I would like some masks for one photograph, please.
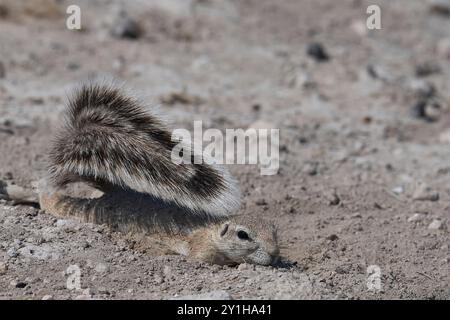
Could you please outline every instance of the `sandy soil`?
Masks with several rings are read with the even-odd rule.
[[[293,264],[285,268],[242,266],[222,267],[192,263],[179,256],[152,256],[135,250],[133,243],[104,227],[57,219],[32,207],[0,200],[0,297],[7,299],[124,299],[194,297],[294,299],[450,299],[449,257],[450,159],[450,89],[450,16],[430,10],[430,2],[405,0],[376,1],[382,8],[382,30],[365,29],[366,8],[375,1],[344,0],[146,1],[124,1],[127,15],[139,24],[141,32],[135,40],[112,34],[121,4],[117,1],[1,1],[0,9],[0,180],[27,186],[40,177],[47,148],[61,120],[67,93],[84,80],[97,77],[115,78],[151,104],[160,106],[160,111],[177,128],[192,128],[193,120],[203,120],[205,128],[247,128],[257,121],[281,129],[280,168],[278,175],[261,176],[257,166],[236,165],[229,168],[239,181],[243,195],[241,213],[275,219],[279,226],[284,258]],[[82,31],[70,31],[65,26],[65,7],[77,3],[82,9]],[[381,290],[367,290],[368,267],[376,265],[381,273]],[[330,59],[319,63],[307,54],[308,45],[321,42]],[[72,264],[80,267],[81,289],[69,290],[66,285],[73,275]],[[166,97],[181,91],[193,99],[178,101]]]

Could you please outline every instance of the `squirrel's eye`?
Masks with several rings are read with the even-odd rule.
[[[241,230],[237,232],[237,235],[239,239],[244,240],[248,240],[249,238],[249,236],[247,232]]]

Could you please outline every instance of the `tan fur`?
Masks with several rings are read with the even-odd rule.
[[[259,217],[237,216],[219,219],[214,219],[209,216],[189,215],[184,212],[182,208],[168,204],[152,198],[147,195],[128,191],[115,191],[101,195],[98,190],[91,190],[91,195],[98,194],[93,199],[67,195],[67,190],[56,190],[43,179],[39,184],[39,195],[34,191],[16,186],[4,185],[0,191],[6,198],[21,203],[39,203],[42,209],[55,216],[63,218],[72,218],[85,222],[108,225],[111,229],[123,232],[128,237],[136,241],[136,249],[150,252],[154,254],[179,254],[184,255],[193,260],[222,265],[231,265],[245,262],[263,265],[273,264],[278,260],[279,249],[276,229],[273,224]],[[240,240],[237,236],[237,231],[245,231],[249,236],[250,240]],[[81,189],[83,196],[89,193],[85,190]],[[222,235],[223,230],[227,231]]]
[[[273,225],[264,219],[239,216],[228,218],[221,221],[213,221],[206,217],[193,216],[189,218],[179,214],[178,209],[145,198],[146,196],[139,201],[135,197],[125,194],[117,194],[113,197],[108,196],[92,199],[73,198],[56,191],[54,192],[41,192],[40,197],[40,206],[47,212],[59,217],[71,217],[81,221],[100,224],[106,224],[114,229],[124,232],[137,241],[138,249],[144,250],[149,249],[154,253],[167,254],[179,254],[184,255],[193,260],[222,265],[231,265],[246,262],[255,264],[268,265],[276,262],[279,252],[276,230]],[[142,213],[153,215],[152,223],[140,224]],[[242,240],[237,237],[237,232],[243,230],[249,234],[251,240]],[[224,236],[220,234],[226,224],[228,230]],[[149,206],[151,201],[153,205]]]

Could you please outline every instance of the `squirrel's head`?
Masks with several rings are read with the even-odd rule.
[[[276,227],[268,221],[258,218],[252,218],[240,216],[219,224],[213,235],[213,239],[214,245],[218,251],[220,257],[219,260],[223,260],[222,264],[236,264],[244,262],[261,265],[268,265],[275,264],[279,258],[279,250]]]

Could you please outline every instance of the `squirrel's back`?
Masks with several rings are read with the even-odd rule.
[[[71,182],[82,181],[94,184],[106,192],[111,188],[129,189],[177,204],[195,213],[204,213],[214,216],[225,216],[237,207],[239,200],[238,189],[233,179],[224,168],[217,165],[188,163],[175,164],[171,158],[172,149],[180,142],[172,140],[172,134],[158,118],[144,109],[137,99],[122,94],[120,90],[110,86],[90,84],[82,86],[69,101],[66,123],[52,146],[49,162],[51,179],[58,188]],[[188,145],[186,150],[190,150]]]

